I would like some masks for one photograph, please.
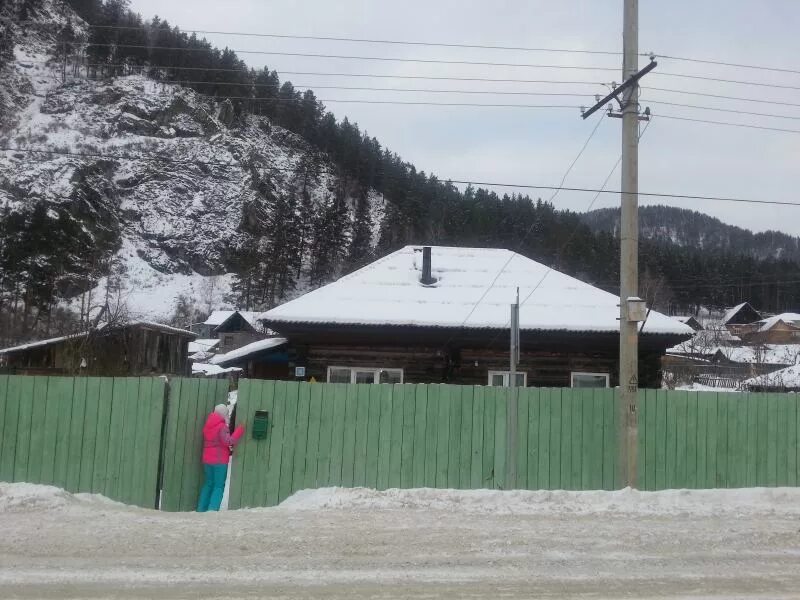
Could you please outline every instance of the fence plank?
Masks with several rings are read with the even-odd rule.
[[[740,478],[737,487],[755,486],[756,478],[757,421],[756,416],[757,408],[753,394],[747,394],[740,399],[738,415],[737,430],[738,443],[742,449],[744,468],[740,474]]]
[[[139,440],[140,444],[145,444],[147,448],[147,463],[144,470],[144,482],[142,490],[141,506],[157,508],[158,504],[159,482],[159,472],[160,454],[162,446],[162,435],[165,413],[165,394],[166,382],[161,378],[152,378],[150,390],[150,409],[149,413],[150,423],[144,434]]]
[[[0,481],[13,482],[16,459],[16,448],[20,429],[19,425],[20,407],[23,401],[20,395],[18,378],[0,374],[0,408],[3,418],[0,441]]]
[[[692,392],[687,395],[686,428],[686,453],[685,457],[686,465],[686,474],[684,487],[692,489],[697,488],[697,471],[698,451],[697,446],[698,416],[699,406],[696,392]]]
[[[427,409],[430,399],[440,393],[440,386],[431,386],[428,392],[428,386],[414,386],[415,390],[414,404],[415,402],[414,428],[414,445],[412,475],[411,487],[420,488],[426,485],[425,469],[428,462],[426,459],[426,443]],[[435,426],[435,422],[430,422],[431,427]]]
[[[315,384],[309,384],[309,404],[307,444],[306,457],[306,463],[303,486],[306,489],[314,489],[318,487],[317,479],[318,475],[317,471],[319,456],[319,449],[321,425],[322,402],[323,396],[323,386]]]
[[[52,484],[63,489],[67,489],[67,472],[68,468],[71,438],[71,425],[73,409],[73,403],[75,399],[75,379],[70,377],[59,377],[56,382],[56,417],[57,423],[55,437],[55,458],[53,462],[53,471]],[[79,444],[78,439],[75,444]]]
[[[401,453],[400,476],[400,485],[403,489],[413,487],[414,426],[415,391],[415,386],[406,384],[402,389],[401,399],[402,405],[402,438]]]
[[[287,398],[287,381],[275,381],[274,386],[265,388],[265,397],[262,397],[262,403],[272,393],[271,401],[273,418],[273,427],[267,441],[260,449],[258,454],[259,476],[253,501],[255,506],[260,506],[262,502],[269,506],[274,506],[280,502],[280,474],[282,454],[286,437],[287,403],[293,403],[294,399]],[[339,438],[337,479],[336,484],[341,486],[341,475],[343,420]],[[342,419],[344,419],[344,406],[345,398],[341,397]],[[339,387],[340,391],[345,392],[345,388]],[[267,449],[267,455],[262,454]]]
[[[529,482],[534,489],[552,489],[550,476],[551,470],[551,424],[552,398],[553,392],[549,389],[541,389],[538,393],[538,398],[537,403],[539,407],[538,430],[538,464],[536,468],[536,479]]]
[[[798,485],[797,473],[798,469],[797,455],[798,451],[798,435],[797,420],[798,396],[795,394],[787,398],[787,476],[787,485],[792,486]]]
[[[488,489],[494,489],[495,483],[495,471],[494,473],[495,461],[494,454],[496,450],[495,445],[495,439],[496,397],[497,389],[488,387],[484,389],[483,447],[482,450],[482,459],[481,482],[478,487]]]
[[[320,434],[318,450],[317,487],[324,487],[330,484],[330,461],[333,439],[333,426],[335,403],[335,385],[326,385],[318,384],[323,388],[321,404],[322,408],[320,427]]]
[[[442,386],[436,386],[430,386],[425,403],[425,412],[424,419],[425,423],[423,448],[424,452],[423,471],[423,481],[425,487],[436,488],[437,460],[438,418],[442,396]]]
[[[675,399],[676,407],[676,417],[675,429],[676,440],[675,481],[672,487],[677,488],[685,488],[687,479],[687,417],[689,398],[689,392],[679,392],[679,396]]]
[[[472,450],[473,436],[474,402],[474,396],[475,388],[471,386],[465,386],[461,388],[462,418],[462,424],[460,438],[459,473],[459,487],[462,489],[470,489],[471,483]]]
[[[391,428],[388,487],[391,488],[401,488],[401,483],[402,450],[403,430],[404,396],[406,385],[400,384],[394,384],[392,387],[392,413]]]
[[[49,381],[50,378],[36,376],[34,380],[31,421],[33,425],[30,436],[27,478],[23,480],[35,483],[41,483],[44,465],[44,451],[45,447],[44,440],[48,430],[52,428],[52,422],[48,422],[46,418],[47,397]]]
[[[709,429],[709,419],[710,407],[706,392],[699,392],[697,396],[696,404],[697,408],[696,444],[696,472],[695,476],[694,487],[699,489],[714,487],[708,475],[708,451]]]
[[[788,405],[789,397],[784,394],[775,394],[776,412],[776,426],[777,430],[776,441],[776,469],[775,486],[788,486],[788,480]]]
[[[87,439],[85,427],[85,418],[88,399],[87,393],[89,378],[84,377],[74,379],[71,418],[68,432],[69,442],[64,488],[73,493],[83,491],[80,485],[83,446]]]
[[[450,408],[448,454],[447,487],[451,489],[457,489],[459,485],[461,432],[463,411],[459,386],[446,385],[449,396]]]
[[[576,472],[579,473],[576,483],[579,487],[575,488],[580,490],[592,489],[592,469],[593,465],[592,455],[594,436],[593,428],[594,424],[594,414],[593,389],[576,390],[579,392],[578,397],[581,424],[580,447],[580,463]]]
[[[305,478],[305,474],[307,467],[307,455],[309,444],[310,411],[311,399],[311,388],[313,384],[300,383],[298,389],[297,413],[295,439],[295,451],[292,469],[292,481],[290,494],[306,488]]]
[[[369,428],[369,397],[371,385],[362,385],[358,387],[356,418],[355,457],[354,482],[354,486],[359,487],[365,487],[366,483],[367,456],[367,452]]]
[[[384,385],[379,387],[380,409],[379,445],[378,464],[377,487],[380,490],[388,489],[390,484],[390,477],[391,465],[390,461],[392,450],[392,430],[394,385]]]
[[[477,489],[484,487],[483,483],[484,477],[483,472],[484,435],[486,415],[485,408],[485,387],[475,387],[473,394],[472,429],[471,454],[470,479],[470,488]]]
[[[562,394],[560,389],[554,388],[549,390],[550,418],[550,446],[549,489],[566,489],[565,482],[562,478],[563,471],[562,468],[562,429],[563,425],[562,410]]]
[[[608,490],[612,490],[616,489],[615,481],[617,470],[616,443],[617,436],[616,431],[616,391],[607,389],[602,391],[603,403],[603,489]]]
[[[176,456],[177,475],[176,482],[178,489],[177,510],[183,510],[193,502],[197,502],[197,498],[192,498],[189,470],[200,461],[196,458],[198,451],[203,452],[195,442],[194,432],[203,427],[203,422],[198,416],[201,412],[201,380],[194,378],[185,381],[183,387],[182,402],[185,406],[179,426],[178,433],[183,442],[179,446],[180,454]],[[201,469],[202,465],[198,464],[193,468]]]
[[[561,452],[560,456],[561,464],[561,488],[567,490],[573,490],[572,475],[572,464],[573,460],[572,451],[573,447],[572,440],[575,430],[572,395],[569,391],[561,390]]]
[[[293,476],[293,468],[297,442],[299,390],[300,383],[295,381],[284,382],[284,389],[282,401],[284,415],[283,432],[283,438],[280,450],[279,467],[274,470],[270,469],[269,478],[278,480],[276,504],[281,502],[291,495]],[[351,470],[354,457],[350,457]]]
[[[345,487],[352,487],[354,478],[355,443],[357,424],[357,385],[346,386],[345,414],[342,462],[342,472],[341,485]]]
[[[365,450],[366,459],[365,466],[365,478],[364,485],[369,488],[374,489],[378,489],[378,467],[380,452],[381,408],[381,391],[389,386],[384,384],[377,386],[369,386],[367,400],[368,405],[367,422],[367,434]]]
[[[642,489],[647,490],[652,490],[656,489],[656,471],[657,467],[656,450],[656,442],[657,434],[656,427],[657,405],[657,397],[656,390],[645,389],[640,394],[640,409],[643,415],[644,431],[644,456],[640,457],[640,461],[644,458],[644,478],[642,484]],[[642,437],[642,431],[638,434]]]
[[[436,488],[446,488],[448,481],[448,473],[450,421],[452,404],[452,400],[450,396],[451,391],[449,386],[441,386],[439,390],[437,425],[436,468]]]
[[[508,388],[495,388],[496,399],[495,410],[495,441],[494,470],[494,489],[508,489],[506,466],[507,458],[507,414],[511,390]]]
[[[769,394],[766,399],[767,403],[767,417],[766,458],[766,468],[764,480],[765,484],[773,487],[777,485],[778,476],[777,469],[777,452],[778,430],[778,417],[777,394]]]
[[[518,408],[519,438],[518,459],[518,479],[516,483],[516,489],[535,489],[538,477],[537,471],[539,458],[539,414],[540,406],[538,401],[539,397],[539,390],[535,388],[522,388]]]

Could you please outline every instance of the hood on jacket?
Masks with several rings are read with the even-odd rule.
[[[217,429],[222,426],[226,425],[225,419],[221,417],[218,413],[212,412],[208,417],[205,424],[203,428],[203,434],[211,434]]]

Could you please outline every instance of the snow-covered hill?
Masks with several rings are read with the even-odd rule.
[[[29,216],[44,204],[50,228],[63,232],[68,221],[77,233],[67,240],[57,235],[43,254],[75,253],[75,258],[59,277],[57,285],[79,305],[96,304],[109,287],[135,317],[161,318],[170,315],[181,297],[201,307],[218,308],[232,304],[229,296],[236,253],[245,245],[258,245],[252,251],[268,251],[273,212],[288,197],[304,197],[305,203],[290,206],[298,223],[308,223],[330,203],[345,201],[350,222],[355,219],[357,190],[348,188],[338,179],[336,166],[298,135],[273,125],[266,117],[246,115],[237,118],[229,101],[222,103],[197,95],[194,91],[136,75],[93,81],[75,76],[71,61],[56,60],[51,27],[17,32],[13,61],[0,74],[3,110],[0,146],[15,150],[0,151],[0,216]],[[35,18],[52,25],[69,19],[80,36],[81,21],[56,0],[46,0]],[[368,191],[370,228],[377,236],[383,209],[380,195]],[[306,285],[301,274],[297,286],[286,294],[297,294]],[[87,299],[86,290],[94,290],[94,299]]]

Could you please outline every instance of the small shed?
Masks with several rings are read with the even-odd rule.
[[[189,375],[188,344],[196,337],[194,333],[162,324],[144,321],[138,321],[119,325],[103,325],[93,329],[71,335],[37,341],[14,347],[0,350],[0,365],[10,372],[17,374],[116,376],[138,376],[159,374]]]

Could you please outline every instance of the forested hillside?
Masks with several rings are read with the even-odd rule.
[[[733,252],[752,256],[759,259],[781,258],[800,261],[800,238],[777,231],[770,231],[757,233],[738,227],[724,223],[718,219],[696,211],[674,207],[657,205],[639,207],[640,237],[659,242],[670,242],[685,247],[691,247],[709,251]],[[582,220],[594,231],[605,231],[616,235],[619,227],[619,209],[605,208],[588,212],[582,215]]]
[[[6,0],[0,21],[0,198],[0,330],[6,341],[32,338],[81,326],[94,308],[114,296],[129,303],[132,312],[187,323],[221,304],[250,309],[268,308],[408,243],[510,248],[605,289],[616,290],[618,283],[618,244],[602,212],[587,219],[525,195],[500,196],[484,189],[461,189],[406,162],[346,118],[338,119],[308,91],[300,92],[270,69],[252,70],[229,49],[221,49],[160,19],[145,20],[129,11],[126,0]],[[702,235],[704,215],[687,216],[669,232],[642,241],[642,294],[662,310],[688,311],[700,305],[725,306],[747,299],[768,312],[797,308],[800,301],[800,265],[782,237],[773,252],[765,240],[759,252],[738,248],[738,237],[724,244]]]

